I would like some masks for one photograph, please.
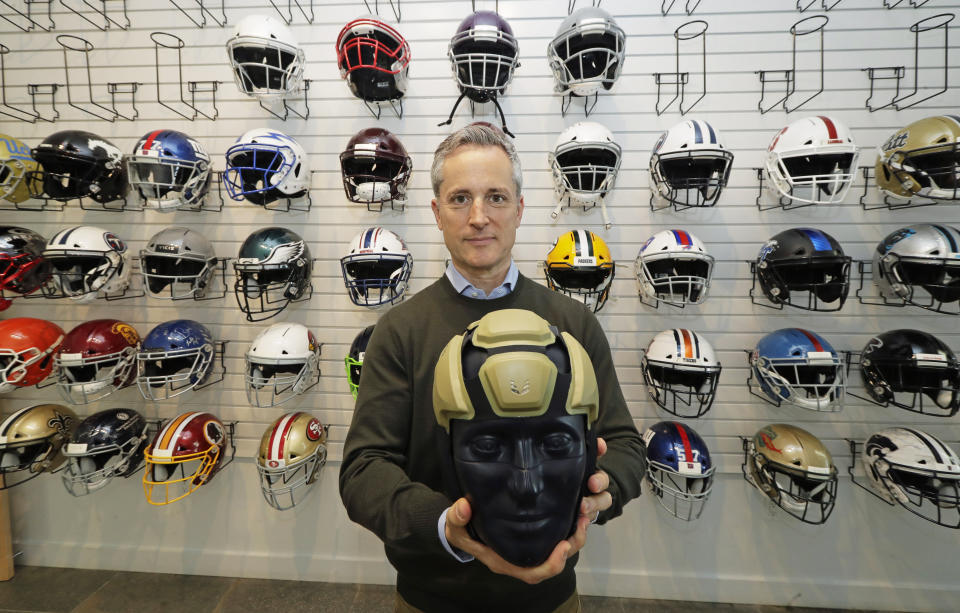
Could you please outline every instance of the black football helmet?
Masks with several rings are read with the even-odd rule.
[[[65,201],[88,197],[100,203],[110,202],[124,198],[128,190],[127,174],[121,150],[108,140],[90,132],[79,130],[66,130],[51,134],[32,150],[32,156],[41,165],[42,170],[33,171],[33,180],[27,181],[33,197]]]
[[[148,436],[148,423],[140,413],[135,410],[126,408],[115,408],[98,412],[83,419],[77,426],[63,452],[67,459],[67,467],[62,477],[65,488],[75,496],[85,495],[102,488],[115,476],[126,477],[134,473],[143,464],[144,458],[143,452],[150,440]]]
[[[820,230],[811,228],[794,228],[778,233],[761,248],[756,261],[757,279],[764,294],[775,305],[788,305],[805,310],[820,311],[836,311],[842,307],[848,295],[851,257],[845,256],[842,247],[832,236]]]

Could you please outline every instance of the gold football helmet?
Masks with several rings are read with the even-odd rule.
[[[615,264],[604,240],[589,230],[572,230],[559,236],[548,254],[545,264],[546,283],[550,289],[561,292],[581,301],[595,312],[599,311],[607,300],[611,283],[615,273]]]
[[[821,524],[825,522],[834,508],[837,488],[837,470],[827,449],[816,437],[801,428],[786,424],[770,424],[759,430],[748,443],[745,477],[772,500],[775,504],[794,517],[806,523]]]
[[[11,136],[4,134],[0,134],[0,199],[6,200],[12,203],[20,203],[31,198],[28,183],[35,172],[39,170],[40,166],[32,156],[30,147],[21,141]]]
[[[62,453],[62,448],[69,440],[79,421],[75,413],[68,408],[57,404],[38,404],[21,409],[15,412],[0,424],[0,489],[6,489],[25,482],[38,476],[43,472],[54,472],[64,464],[65,458]]]
[[[882,193],[905,199],[917,196],[941,200],[960,200],[960,115],[942,115],[918,120],[899,130],[879,147],[876,165],[876,182]]]
[[[309,486],[316,482],[327,455],[326,443],[327,437],[326,430],[318,419],[306,412],[291,412],[275,420],[262,436],[257,457],[257,466],[261,489],[268,504],[279,511],[289,509],[303,500]]]

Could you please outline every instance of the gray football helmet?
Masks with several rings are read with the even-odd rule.
[[[625,56],[625,34],[608,12],[598,7],[590,6],[576,10],[562,22],[555,37],[548,45],[547,55],[555,80],[555,88],[558,93],[580,96],[589,96],[601,89],[610,90],[621,73]]]
[[[208,239],[196,231],[183,227],[174,226],[165,229],[154,235],[140,252],[140,264],[145,282],[145,288],[151,297],[172,300],[203,297],[211,280],[217,265],[217,259],[212,245]]]
[[[873,256],[873,280],[884,298],[901,299],[908,303],[934,310],[940,310],[944,303],[952,303],[960,300],[960,229],[939,224],[917,224],[896,230],[878,244]],[[916,288],[922,288],[927,294],[915,292]]]

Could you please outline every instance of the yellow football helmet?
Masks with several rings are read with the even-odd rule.
[[[882,193],[905,199],[917,196],[941,200],[960,200],[960,115],[942,115],[918,120],[899,130],[879,147],[876,165],[876,182]]]
[[[308,412],[292,412],[281,416],[266,429],[261,440],[257,457],[257,467],[262,492],[268,504],[278,510],[285,510],[291,508],[303,500],[309,488],[318,478],[327,456],[326,442],[328,433],[319,420]]]
[[[30,147],[21,141],[11,136],[0,133],[0,187],[0,198],[15,204],[20,203],[30,198],[29,181],[36,175],[27,173],[34,173],[41,168],[32,156]]]
[[[6,489],[25,482],[38,476],[44,472],[54,472],[64,464],[65,458],[62,453],[62,448],[69,440],[79,421],[75,413],[68,408],[57,404],[38,404],[20,409],[0,423],[0,489]]]
[[[786,424],[770,424],[760,429],[748,443],[746,466],[746,479],[770,498],[775,504],[794,517],[806,523],[821,524],[827,520],[835,505],[837,488],[837,471],[829,452],[819,439],[801,428]]]
[[[549,288],[561,292],[581,301],[595,312],[599,311],[608,299],[610,286],[615,274],[615,263],[604,240],[589,230],[572,230],[559,236],[548,254],[545,264],[546,281]]]

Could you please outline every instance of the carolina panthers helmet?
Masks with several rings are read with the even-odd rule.
[[[722,191],[726,187],[734,158],[733,153],[723,145],[719,132],[709,122],[693,119],[676,124],[660,136],[653,149],[649,164],[651,191],[658,200],[679,209],[693,207],[708,207],[716,205]]]
[[[882,193],[906,200],[916,196],[938,200],[955,201],[960,200],[960,115],[941,115],[918,120],[897,131],[879,147],[876,163],[876,183]]]
[[[945,312],[948,306],[960,300],[960,229],[942,224],[916,224],[893,231],[879,243],[873,255],[873,281],[884,298],[903,302],[938,312]]]
[[[208,193],[212,174],[210,158],[201,144],[184,133],[173,130],[154,130],[141,137],[134,148],[133,154],[125,158],[126,166],[130,184],[145,202],[147,208],[165,211],[200,206]]]
[[[386,304],[393,304],[401,300],[404,296],[413,266],[413,257],[403,240],[396,233],[381,227],[372,227],[358,233],[352,240],[348,248],[348,253],[340,259],[343,279],[351,301],[358,306],[374,307]]]
[[[215,349],[215,341],[207,327],[193,320],[180,319],[164,322],[156,326],[143,338],[137,357],[137,385],[143,397],[148,400],[165,400],[185,393],[204,384],[213,372]]]
[[[223,175],[224,186],[230,198],[236,201],[247,200],[256,205],[264,206],[284,198],[294,199],[302,197],[308,192],[310,184],[310,170],[306,152],[296,140],[279,131],[266,128],[258,128],[245,132],[225,153],[226,165]]]
[[[234,262],[236,276],[234,291],[240,309],[246,314],[248,321],[259,321],[275,316],[291,303],[309,297],[311,293],[312,260],[309,248],[305,242],[297,233],[282,227],[267,227],[253,232],[242,244],[237,258]]]
[[[705,441],[690,427],[675,421],[662,421],[651,426],[641,435],[647,459],[647,476],[653,492],[661,506],[674,516],[685,521],[695,520],[700,517],[712,489],[715,468]]]
[[[709,411],[715,398],[720,373],[722,368],[714,349],[705,337],[689,329],[669,329],[658,333],[649,343],[641,359],[641,368],[649,394],[656,404],[669,413],[684,418],[697,418]]]
[[[844,356],[837,351],[820,334],[800,328],[785,328],[769,333],[760,339],[749,357],[752,378],[760,391],[759,397],[779,406],[783,401],[811,411],[834,412],[841,411],[846,383],[846,370]]]

